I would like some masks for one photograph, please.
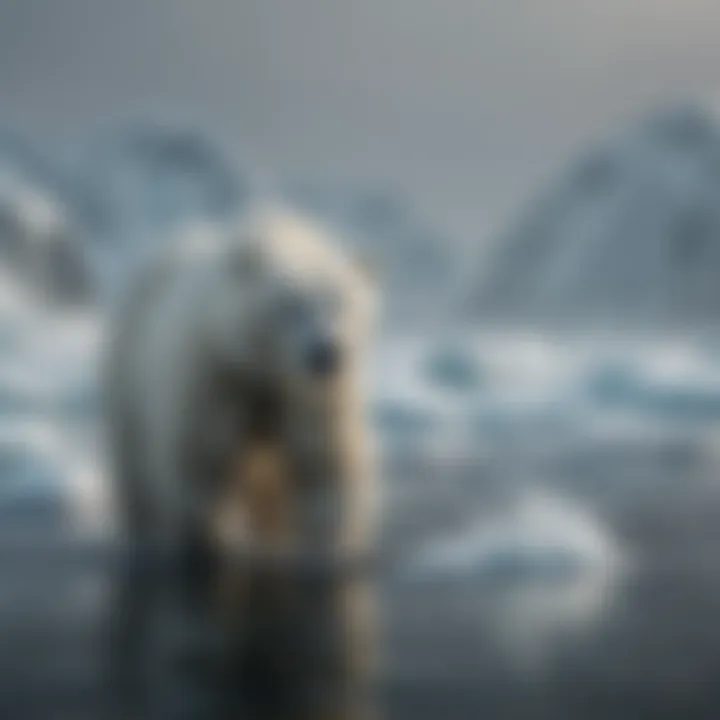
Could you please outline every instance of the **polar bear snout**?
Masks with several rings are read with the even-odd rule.
[[[306,353],[306,368],[309,373],[317,377],[324,378],[335,375],[339,371],[342,360],[342,351],[339,343],[334,339],[330,337],[324,337],[314,340],[309,346]]]

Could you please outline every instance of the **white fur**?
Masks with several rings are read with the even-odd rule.
[[[283,383],[300,372],[290,338],[291,332],[276,320],[275,304],[288,291],[298,292],[309,306],[313,326],[319,323],[321,291],[336,294],[340,302],[332,319],[332,331],[341,342],[350,361],[359,367],[374,308],[371,282],[327,234],[304,219],[290,213],[266,211],[238,226],[195,228],[170,251],[163,251],[140,273],[117,317],[108,353],[108,395],[111,430],[115,431],[116,480],[122,494],[128,466],[140,467],[147,486],[142,489],[158,512],[153,529],[161,538],[170,538],[188,513],[203,509],[208,500],[202,480],[185,483],[183,423],[196,422],[198,432],[221,438],[225,419],[222,407],[198,407],[197,398],[207,380],[222,366],[233,365],[251,382],[271,379]],[[123,424],[132,428],[135,446],[123,449],[118,430]]]

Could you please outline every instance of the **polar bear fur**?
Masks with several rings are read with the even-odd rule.
[[[139,547],[161,548],[176,559],[177,575],[170,584],[183,611],[183,624],[206,624],[220,598],[225,616],[241,626],[254,622],[248,608],[247,583],[252,574],[238,572],[231,553],[237,547],[262,556],[295,552],[348,555],[367,552],[373,535],[374,501],[372,452],[365,422],[363,371],[375,313],[374,288],[364,270],[322,230],[292,213],[270,211],[234,227],[200,228],[186,234],[172,251],[162,251],[139,273],[113,323],[106,361],[107,406],[118,508],[129,538]],[[322,602],[357,604],[359,593],[338,592],[336,587]]]

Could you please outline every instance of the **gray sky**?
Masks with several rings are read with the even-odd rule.
[[[478,237],[503,223],[575,150],[651,106],[693,96],[712,97],[720,81],[720,7],[715,0],[0,0],[0,114],[12,125],[49,140],[81,137],[87,130],[146,112],[176,112],[228,137],[251,166],[259,166],[276,175],[307,176],[317,181],[371,182],[392,187],[467,238]]]

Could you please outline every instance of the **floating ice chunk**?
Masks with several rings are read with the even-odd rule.
[[[442,581],[441,586],[464,600],[468,633],[477,635],[478,642],[493,642],[502,654],[521,672],[541,672],[553,654],[568,641],[576,641],[599,626],[615,596],[623,561],[617,544],[599,520],[588,510],[564,499],[539,492],[530,492],[497,514],[446,539],[433,542],[421,549],[409,567],[411,581]]]
[[[409,566],[412,578],[423,579],[456,575],[507,581],[568,577],[590,571],[605,571],[619,563],[619,552],[614,542],[602,525],[590,512],[567,501],[544,493],[532,492],[523,497],[494,517],[479,521],[451,537],[435,541],[420,550]]]

